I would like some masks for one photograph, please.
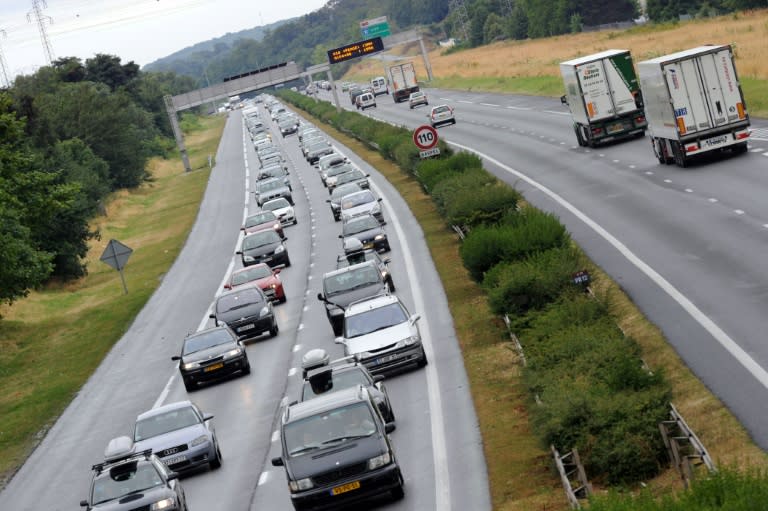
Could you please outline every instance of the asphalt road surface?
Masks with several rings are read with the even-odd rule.
[[[240,111],[229,115],[199,216],[182,252],[143,311],[21,469],[0,494],[0,510],[75,510],[88,491],[91,465],[101,461],[107,441],[119,435],[130,435],[136,415],[157,405],[192,398],[204,412],[212,413],[223,456],[222,468],[185,477],[183,483],[191,510],[292,510],[283,467],[272,467],[269,460],[280,453],[276,422],[284,404],[295,399],[299,390],[301,356],[310,349],[323,347],[335,358],[342,355],[326,318],[323,304],[316,299],[324,272],[334,269],[340,247],[340,223],[334,223],[318,173],[303,160],[295,135],[284,139],[273,128],[273,134],[289,161],[298,225],[285,228],[292,266],[281,273],[288,300],[275,308],[280,330],[278,337],[258,339],[246,345],[253,372],[187,394],[170,357],[178,353],[185,334],[210,326],[209,310],[227,275],[241,265],[236,255],[243,218],[256,207],[251,192],[258,160],[243,125]],[[398,294],[411,312],[421,313],[420,327],[430,362],[427,367],[389,378],[385,382],[397,419],[397,429],[391,436],[405,479],[405,499],[395,503],[381,502],[381,509],[414,510],[489,510],[491,506],[481,441],[460,352],[443,291],[417,223],[395,190],[375,171],[342,146],[338,147],[371,176],[373,190],[383,198],[383,208],[392,250],[388,255]]]
[[[410,109],[407,103],[396,104],[387,96],[378,96],[377,108],[366,110],[365,115],[412,128],[428,122],[427,115],[432,105],[447,104],[455,107],[457,125],[439,128],[439,135],[456,149],[472,150],[483,157],[488,170],[524,193],[533,204],[558,216],[587,254],[616,280],[651,321],[662,329],[668,340],[698,377],[731,409],[763,449],[768,448],[768,429],[765,418],[768,402],[768,344],[764,337],[768,302],[768,200],[768,122],[753,118],[753,131],[747,155],[712,157],[683,168],[658,164],[647,137],[593,149],[578,147],[567,108],[553,98],[426,89],[430,104]],[[342,107],[352,108],[346,94],[340,93]],[[331,99],[328,91],[321,91],[321,97]]]

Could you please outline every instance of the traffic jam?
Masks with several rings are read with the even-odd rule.
[[[327,220],[338,226],[338,251],[335,267],[326,267],[315,298],[328,319],[327,349],[315,348],[302,353],[300,370],[292,377],[301,379],[299,392],[278,411],[279,453],[268,462],[284,473],[291,503],[296,510],[337,508],[372,499],[394,501],[404,498],[404,478],[390,434],[396,429],[396,409],[391,402],[383,380],[426,366],[428,362],[419,328],[420,312],[409,310],[395,292],[397,276],[390,269],[390,246],[382,203],[371,185],[370,177],[337,148],[324,132],[295,115],[273,97],[262,95],[245,103],[242,111],[243,129],[258,156],[252,202],[242,225],[234,266],[212,304],[208,325],[183,339],[172,361],[178,364],[178,375],[187,393],[252,372],[246,343],[256,340],[267,342],[280,332],[278,308],[289,299],[281,277],[294,270],[286,241],[299,218],[290,171],[300,172],[303,185],[327,188]],[[90,489],[80,505],[87,509],[115,509],[188,510],[181,477],[221,468],[223,459],[212,415],[189,398],[155,407],[137,416],[132,435],[114,438],[105,449],[103,461],[93,465]],[[282,146],[295,143],[306,161],[290,165]],[[279,135],[283,139],[281,145],[272,140]],[[333,358],[328,351],[344,355]]]

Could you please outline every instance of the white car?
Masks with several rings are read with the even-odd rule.
[[[262,205],[261,209],[265,211],[273,211],[283,226],[290,224],[297,225],[297,219],[295,215],[294,209],[288,201],[285,198],[281,197],[266,202]]]
[[[420,314],[410,314],[396,295],[382,295],[349,304],[345,311],[342,336],[335,339],[335,343],[344,345],[345,356],[353,356],[373,374],[398,370],[405,367],[415,365],[421,368],[428,363],[417,324]]]
[[[433,107],[428,117],[432,126],[436,128],[441,125],[452,124],[456,124],[453,108],[447,105],[440,105]]]
[[[428,101],[427,96],[423,91],[418,91],[410,94],[409,99],[409,106],[411,110],[416,106],[423,104],[424,105],[428,105]]]

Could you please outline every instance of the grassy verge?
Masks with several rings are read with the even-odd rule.
[[[489,472],[494,510],[564,509],[566,505],[548,454],[530,432],[526,408],[530,398],[519,377],[520,368],[498,320],[488,309],[485,296],[469,278],[458,255],[458,242],[434,209],[430,198],[423,193],[418,183],[378,153],[367,150],[364,145],[318,123],[378,169],[395,185],[421,223],[435,263],[443,281],[470,379],[472,393],[481,428]],[[609,298],[611,313],[624,332],[635,339],[642,348],[643,359],[652,371],[662,371],[673,386],[673,401],[703,441],[718,464],[741,468],[766,465],[766,455],[754,445],[738,422],[684,365],[656,327],[648,322],[621,289],[597,268],[588,263],[595,282],[596,292]],[[679,477],[670,469],[649,482],[650,493],[662,495],[680,489]]]
[[[208,155],[215,155],[226,118],[213,117],[200,120],[199,126],[186,137],[193,173],[185,173],[178,157],[151,160],[149,169],[154,179],[135,190],[118,192],[110,198],[105,216],[94,219],[93,225],[101,231],[101,240],[93,240],[88,256],[89,274],[83,279],[66,283],[55,283],[0,311],[0,374],[3,391],[0,395],[0,450],[5,454],[0,460],[0,486],[9,478],[68,404],[113,345],[123,334],[154,291],[180,251],[193,224],[208,180]],[[106,245],[113,237],[135,250],[124,270],[128,294],[124,294],[119,274],[98,260]]]

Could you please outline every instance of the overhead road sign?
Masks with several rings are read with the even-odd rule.
[[[360,22],[361,33],[364,38],[381,37],[385,37],[391,34],[389,25],[386,16],[382,16],[371,19]]]
[[[384,47],[381,37],[374,37],[374,38],[361,41],[340,47],[332,49],[327,52],[330,65],[333,64],[360,57],[382,51]]]

